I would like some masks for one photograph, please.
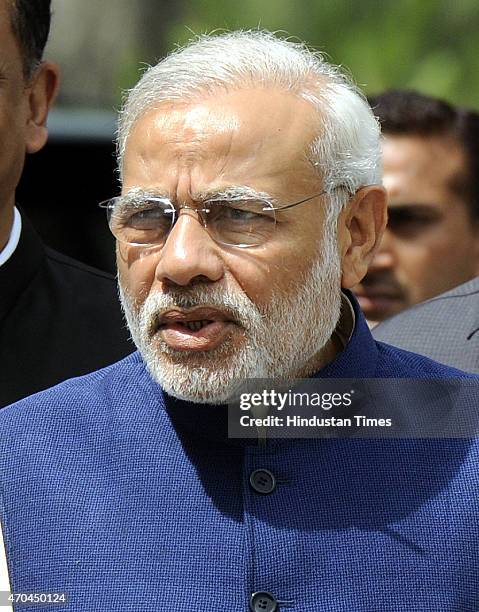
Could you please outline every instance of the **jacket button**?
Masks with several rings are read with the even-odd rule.
[[[256,592],[251,595],[250,602],[250,608],[252,612],[274,612],[278,610],[278,604],[276,599],[270,593],[266,592]]]
[[[275,490],[276,486],[276,478],[269,470],[265,469],[257,469],[251,473],[249,481],[251,486],[253,490],[260,494],[266,495],[271,493]]]

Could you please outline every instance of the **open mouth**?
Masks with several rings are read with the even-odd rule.
[[[191,331],[195,332],[200,330],[206,326],[215,322],[212,320],[197,320],[189,321],[183,320],[185,321],[176,321],[175,324],[186,328]],[[171,324],[164,323],[159,326],[160,330],[165,328]]]
[[[165,343],[172,349],[187,351],[207,351],[216,348],[230,337],[232,333],[237,333],[241,327],[231,317],[224,312],[215,308],[203,307],[187,311],[179,310],[171,310],[162,314],[158,319],[156,329]]]

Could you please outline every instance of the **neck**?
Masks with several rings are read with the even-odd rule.
[[[13,224],[14,214],[14,209],[13,205],[0,208],[0,252],[4,249],[9,239]]]
[[[306,363],[293,377],[298,378],[306,378],[314,374],[333,361],[340,352],[346,347],[354,329],[355,321],[351,306],[348,299],[342,293],[341,298],[341,312],[339,320],[331,337],[323,348]]]
[[[329,340],[319,353],[314,356],[296,373],[293,376],[293,378],[308,378],[323,368],[334,360],[336,356],[340,353],[343,347],[336,334],[334,332]]]

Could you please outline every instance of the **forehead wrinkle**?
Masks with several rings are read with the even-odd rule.
[[[171,137],[166,144],[185,144],[185,142],[201,143],[204,139],[224,134],[239,129],[239,120],[225,109],[220,113],[215,109],[210,108],[206,99],[204,104],[199,103],[168,108],[163,112],[158,112],[159,108],[151,110],[142,117],[148,122],[148,115],[152,115],[148,129],[149,133],[155,131],[159,134],[168,133]]]
[[[309,102],[281,94],[277,110],[263,120],[252,111],[248,92],[236,92],[235,96],[226,96],[225,103],[218,99],[212,98],[193,102],[189,105],[157,106],[150,116],[146,113],[137,125],[136,143],[142,158],[137,167],[142,169],[145,180],[154,185],[157,172],[163,178],[160,182],[176,193],[176,188],[181,182],[181,197],[188,198],[187,193],[204,192],[211,193],[211,189],[224,191],[224,186],[249,185],[257,187],[264,194],[263,188],[279,195],[281,191],[293,190],[300,197],[304,190],[309,191],[309,183],[317,181],[317,170],[311,165],[309,150],[315,131],[309,120],[310,113],[297,112],[310,108]],[[270,106],[271,101],[269,95],[267,100],[260,100],[263,111]],[[186,174],[192,170],[189,184],[185,184]],[[133,183],[138,183],[133,176]]]
[[[163,189],[159,188],[153,187],[146,189],[144,187],[136,186],[131,186],[123,195],[123,197],[128,198],[153,196],[154,197],[163,197],[167,198],[170,196]]]

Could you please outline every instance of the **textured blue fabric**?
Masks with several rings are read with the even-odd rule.
[[[85,377],[72,380],[6,408],[0,414],[1,506],[13,591],[67,591],[71,602],[54,609],[75,611],[168,611],[195,612],[246,611],[251,592],[270,591],[280,602],[280,609],[297,612],[479,611],[478,450],[477,440],[274,440],[264,447],[228,440],[223,407],[189,405],[166,397],[149,376],[137,353],[112,366]],[[357,326],[348,347],[318,376],[357,377],[447,377],[458,372],[419,356],[374,341],[356,304]],[[250,473],[264,467],[275,473],[279,485],[271,495],[257,495],[248,484]],[[25,612],[41,609],[35,606],[21,606]]]

